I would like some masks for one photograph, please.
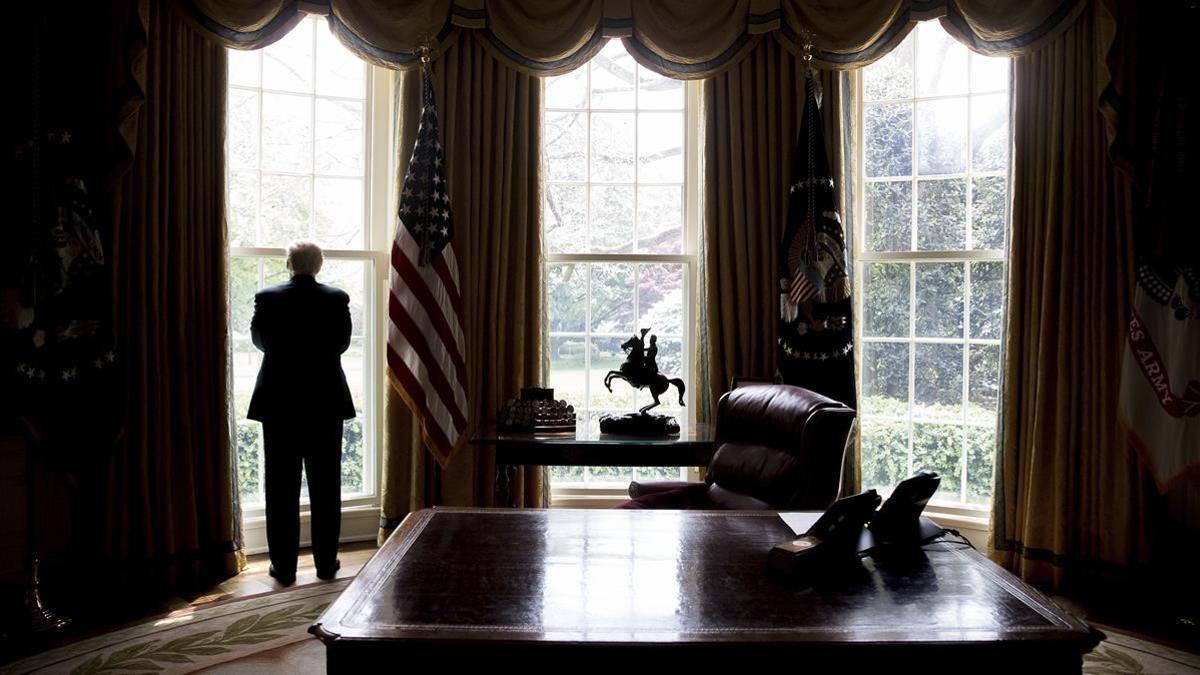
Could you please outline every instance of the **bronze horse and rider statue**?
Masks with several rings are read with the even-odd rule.
[[[634,336],[622,344],[621,348],[629,354],[618,370],[610,370],[604,380],[605,387],[612,393],[611,383],[613,379],[621,379],[637,389],[648,389],[653,396],[654,402],[641,408],[640,413],[644,414],[651,409],[661,404],[660,396],[667,391],[671,384],[678,389],[680,406],[684,405],[685,384],[681,378],[669,378],[659,373],[656,358],[658,352],[657,335],[650,335],[649,346],[645,341],[650,329],[642,328],[639,336]]]

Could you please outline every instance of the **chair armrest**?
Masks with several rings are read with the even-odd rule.
[[[634,481],[629,484],[628,492],[629,496],[635,499],[645,495],[680,489],[693,489],[696,487],[705,488],[705,483],[682,481],[660,481],[640,482]]]

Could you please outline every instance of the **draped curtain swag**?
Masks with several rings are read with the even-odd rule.
[[[621,38],[636,60],[651,70],[678,79],[701,79],[715,74],[744,59],[767,33],[792,54],[802,54],[806,34],[812,38],[815,65],[827,69],[859,68],[883,56],[906,36],[918,21],[937,18],[954,37],[978,52],[1004,56],[1037,47],[1061,33],[1087,4],[1084,0],[1032,0],[1020,3],[973,0],[653,0],[328,0],[321,2],[274,0],[176,0],[201,29],[230,48],[259,48],[281,38],[307,11],[326,14],[333,32],[351,49],[371,63],[401,69],[417,66],[422,45],[440,54],[458,37],[455,28],[474,30],[481,46],[512,67],[534,75],[562,74],[583,64],[601,48],[607,38]]]

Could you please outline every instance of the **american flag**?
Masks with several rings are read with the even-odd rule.
[[[453,225],[433,90],[427,71],[422,72],[422,112],[415,145],[403,183],[395,238],[391,254],[388,349],[387,356],[389,379],[418,421],[428,447],[442,466],[465,440],[468,426],[464,353],[465,343],[461,326],[462,306],[457,262],[451,244]]]

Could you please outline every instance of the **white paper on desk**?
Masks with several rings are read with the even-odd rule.
[[[779,512],[779,516],[798,537],[808,531],[819,518],[823,512]]]

